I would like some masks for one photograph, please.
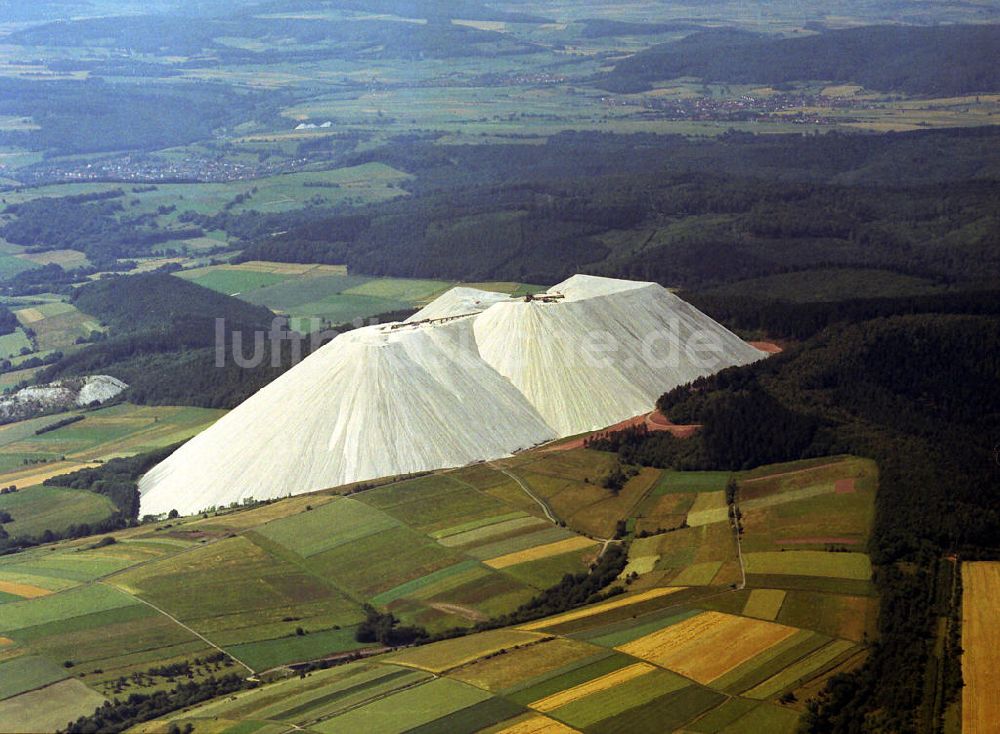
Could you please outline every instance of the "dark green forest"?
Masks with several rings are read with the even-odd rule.
[[[836,675],[822,695],[810,705],[805,728],[812,732],[896,731],[937,730],[942,712],[933,702],[953,700],[961,685],[956,650],[935,651],[936,616],[952,612],[937,601],[944,556],[1000,558],[1000,515],[996,495],[1000,474],[994,447],[1000,428],[1000,316],[947,313],[947,302],[937,312],[870,318],[863,313],[830,326],[780,355],[748,367],[731,369],[664,394],[658,405],[673,421],[703,423],[705,428],[689,441],[638,430],[605,435],[590,443],[593,448],[617,451],[623,461],[693,469],[745,469],[771,462],[843,453],[872,457],[879,465],[879,487],[873,532],[868,550],[876,566],[875,582],[881,597],[879,636],[865,665],[852,673]],[[943,679],[926,678],[930,659],[943,655]],[[901,302],[899,312],[908,313],[909,305]],[[941,689],[942,699],[926,693]]]
[[[603,82],[607,89],[623,92],[648,90],[653,81],[693,76],[711,82],[786,84],[793,81],[816,80],[857,83],[871,89],[912,94],[946,96],[991,91],[1000,87],[1000,72],[994,62],[1000,31],[996,25],[914,27],[886,25],[829,31],[803,37],[781,38],[725,29],[711,30],[693,34],[679,41],[655,46],[619,62]]]
[[[412,197],[331,217],[314,211],[315,220],[281,228],[283,235],[266,236],[244,227],[249,243],[240,258],[348,264],[353,272],[379,275],[554,282],[581,271],[697,288],[771,274],[836,265],[893,270],[943,283],[993,279],[1000,273],[997,242],[1000,220],[996,163],[983,152],[1000,141],[1000,133],[988,129],[881,136],[731,136],[722,140],[695,140],[657,136],[558,135],[544,145],[475,146],[389,145],[350,162],[380,161],[417,175]],[[194,221],[200,227],[233,229],[258,218],[222,216]]]

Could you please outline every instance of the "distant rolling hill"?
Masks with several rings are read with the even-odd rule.
[[[718,30],[692,34],[677,42],[658,45],[621,61],[602,83],[612,91],[633,92],[648,89],[654,81],[693,76],[711,82],[782,84],[795,81],[814,80],[857,83],[873,89],[919,95],[948,95],[1000,90],[1000,67],[996,65],[995,50],[1000,44],[1000,26],[991,25],[930,27],[868,26],[793,38],[767,37],[740,31]]]

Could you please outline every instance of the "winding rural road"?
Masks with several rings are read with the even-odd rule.
[[[501,472],[516,482],[528,496],[540,506],[545,514],[548,520],[554,524],[559,524],[559,520],[553,513],[545,501],[535,495],[525,482],[512,472],[502,467],[489,463],[491,467]]]

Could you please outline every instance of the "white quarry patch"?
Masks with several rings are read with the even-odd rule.
[[[252,498],[268,499],[386,476],[450,467],[501,457],[546,441],[604,427],[651,409],[657,397],[670,388],[733,365],[749,363],[766,356],[657,284],[577,275],[533,298],[519,298],[463,287],[450,290],[403,323],[366,327],[342,334],[219,420],[145,475],[140,482],[141,512],[155,515],[174,509],[187,514]]]
[[[83,378],[83,382],[75,401],[78,406],[85,406],[95,402],[102,403],[115,397],[128,388],[127,384],[120,379],[107,375],[94,375]]]
[[[95,402],[101,404],[116,397],[129,386],[122,381],[109,375],[93,375],[80,378],[69,378],[41,385],[26,387],[8,396],[0,397],[0,423],[22,420],[55,410],[89,406]]]

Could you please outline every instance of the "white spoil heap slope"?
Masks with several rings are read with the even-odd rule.
[[[393,330],[386,326],[367,327],[342,334],[219,420],[145,475],[140,482],[142,513],[158,514],[173,509],[187,513],[248,498],[275,498],[377,477],[462,465],[478,459],[501,457],[556,436],[521,394],[479,358],[469,318],[443,324],[406,326]]]
[[[372,326],[342,334],[194,438],[140,479],[141,513],[159,514],[174,509],[186,514],[250,498],[273,498],[385,476],[449,467],[504,456],[547,440],[601,428],[647,411],[665,390],[727,367],[759,360],[765,355],[657,284],[576,275],[531,301],[464,287],[451,289],[404,324]]]
[[[511,300],[507,294],[461,286],[449,290],[408,318],[406,322],[411,323],[431,319],[437,319],[479,313],[496,303]]]
[[[663,391],[731,366],[749,364],[765,355],[658,284],[577,275],[548,290],[559,299],[513,300],[495,304],[476,318],[474,328],[479,351],[485,360],[515,385],[560,437],[600,429],[649,410]]]

